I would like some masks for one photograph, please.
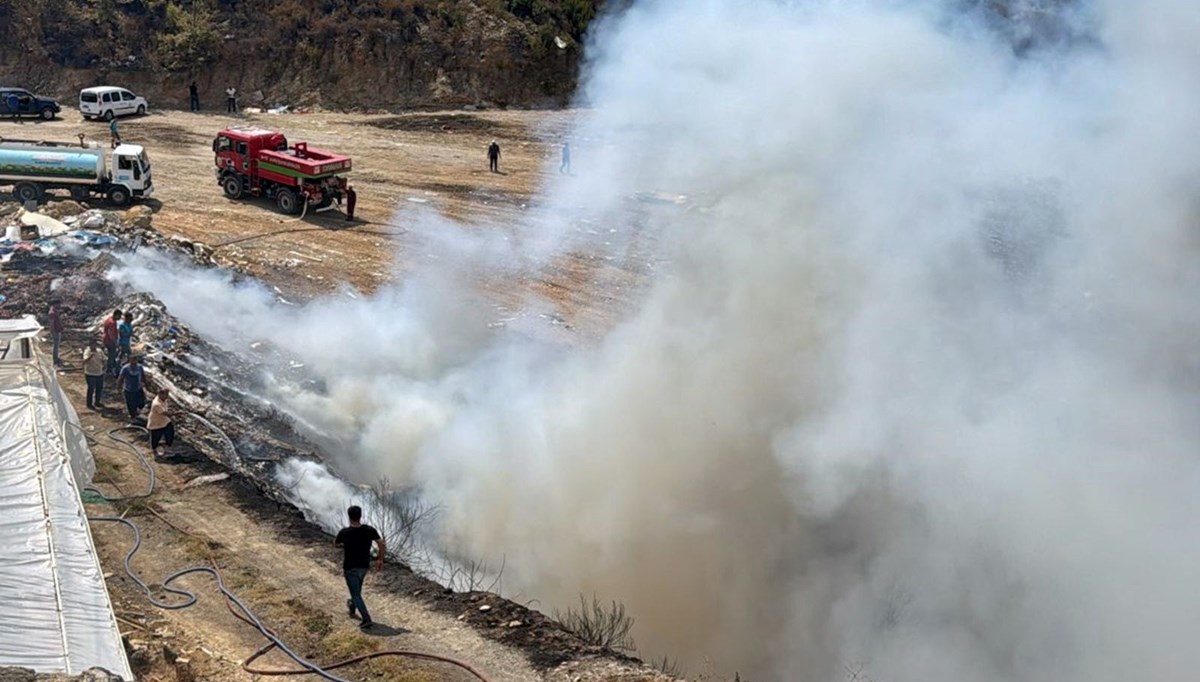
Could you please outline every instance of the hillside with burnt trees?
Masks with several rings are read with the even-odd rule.
[[[481,104],[534,107],[565,104],[576,86],[585,34],[605,0],[0,0],[0,25],[6,38],[0,46],[0,82],[67,98],[84,86],[114,83],[137,89],[159,105],[186,106],[186,83],[195,78],[206,104],[216,107],[226,86],[238,87],[246,106],[288,104],[332,109],[427,108]]]

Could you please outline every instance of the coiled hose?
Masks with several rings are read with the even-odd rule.
[[[161,583],[163,591],[182,597],[184,601],[173,604],[156,599],[148,585],[136,574],[130,563],[141,546],[141,533],[136,524],[126,518],[109,516],[88,516],[89,520],[120,524],[132,529],[135,541],[123,559],[123,570],[138,586],[152,605],[165,610],[179,610],[196,604],[199,597],[187,590],[170,586],[173,582],[188,575],[202,573],[214,577],[219,591],[225,598],[227,607],[234,616],[257,629],[269,642],[246,659],[240,667],[250,674],[269,676],[282,676],[314,674],[332,682],[352,682],[328,671],[376,658],[391,656],[400,656],[445,663],[462,669],[482,682],[491,682],[481,672],[464,662],[448,657],[409,650],[390,650],[375,652],[323,666],[311,662],[288,647],[279,636],[262,623],[254,613],[225,584],[222,574],[214,561],[212,566],[196,566],[184,569],[167,576]],[[147,498],[154,493],[157,483],[154,469],[150,462],[133,442],[116,434],[125,431],[136,431],[149,434],[144,427],[130,425],[111,429],[106,432],[108,438],[132,451],[147,472],[148,484],[146,493],[113,498],[90,486],[84,489],[109,502]],[[249,666],[276,647],[301,667],[290,670],[254,669]],[[92,445],[96,441],[78,424],[65,420],[63,425],[69,425],[79,430]],[[201,418],[199,419],[221,434],[236,456],[228,437],[218,427]]]

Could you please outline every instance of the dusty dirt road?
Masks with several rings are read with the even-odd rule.
[[[146,146],[153,165],[155,192],[149,204],[155,210],[154,225],[160,231],[217,246],[218,261],[263,279],[294,301],[331,292],[346,284],[366,293],[399,276],[423,252],[406,225],[416,211],[430,210],[457,222],[446,229],[519,231],[537,194],[549,178],[558,175],[561,146],[577,113],[512,111],[423,113],[376,115],[328,113],[228,115],[167,111],[119,120],[122,139]],[[257,126],[281,130],[291,139],[352,156],[355,170],[348,176],[358,195],[355,224],[335,210],[302,218],[278,214],[268,200],[229,201],[214,181],[211,143],[217,131],[230,126]],[[601,332],[618,316],[641,276],[639,266],[572,252],[540,273],[525,273],[510,281],[480,281],[476,283],[501,311],[517,309],[531,293],[550,306],[546,316],[589,337]],[[73,141],[79,133],[106,144],[109,132],[103,122],[87,122],[70,110],[53,122],[0,123],[0,136]],[[502,145],[501,173],[490,173],[485,148],[493,138]],[[575,159],[585,155],[576,145]]]

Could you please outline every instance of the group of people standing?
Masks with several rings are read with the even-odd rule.
[[[134,331],[132,314],[118,309],[103,321],[100,343],[92,337],[83,352],[83,371],[86,383],[86,407],[95,410],[103,409],[103,397],[106,379],[113,380],[123,393],[126,408],[131,424],[135,422],[146,405],[145,384],[145,370],[131,348]],[[160,387],[151,403],[145,427],[149,430],[151,448],[157,456],[165,453],[158,446],[170,447],[174,444],[175,431],[171,416],[169,390]],[[59,351],[64,327],[61,312],[57,306],[52,306],[49,315],[54,362],[60,366]]]

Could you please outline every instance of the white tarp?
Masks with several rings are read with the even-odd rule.
[[[133,680],[78,490],[90,479],[94,467],[83,434],[63,422],[78,424],[76,414],[34,345],[31,359],[9,356],[0,361],[0,666],[20,666],[46,672],[77,674],[90,667],[100,666],[128,680]],[[0,331],[0,347],[24,334],[10,321],[2,321]]]

